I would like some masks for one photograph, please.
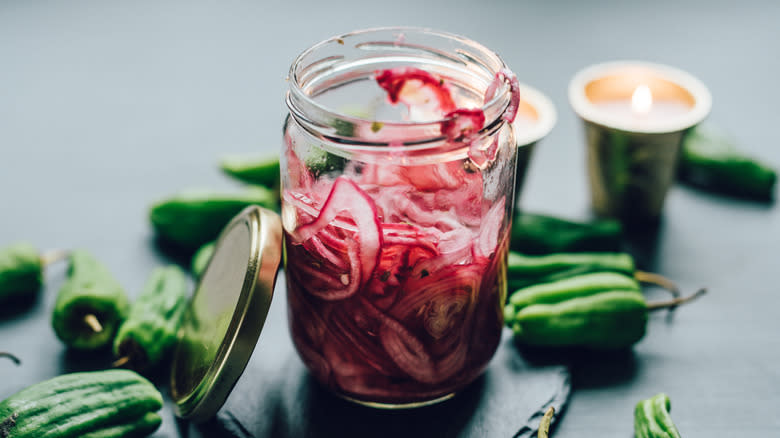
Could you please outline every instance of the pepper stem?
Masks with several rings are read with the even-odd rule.
[[[95,315],[91,314],[84,315],[84,321],[86,325],[96,333],[99,333],[103,331],[103,327]]]
[[[637,281],[658,286],[669,291],[674,298],[679,298],[681,295],[679,287],[670,279],[659,274],[637,270],[634,273],[634,277]]]
[[[544,415],[540,422],[538,433],[538,438],[548,438],[549,430],[553,417],[555,413],[555,407],[550,406]]]
[[[674,307],[691,301],[703,295],[707,292],[707,288],[701,288],[695,293],[686,297],[681,297],[666,301],[655,302],[647,303],[647,310],[652,311]]]
[[[54,250],[50,250],[46,252],[41,255],[41,262],[44,267],[48,266],[59,261],[63,260],[69,256],[70,252],[66,250],[58,249]]]
[[[130,360],[130,356],[123,356],[112,363],[112,367],[117,368],[122,367],[127,364]]]
[[[0,351],[0,357],[4,357],[9,359],[14,362],[17,366],[21,364],[21,360],[16,356],[10,353]]]

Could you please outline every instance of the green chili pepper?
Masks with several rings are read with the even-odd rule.
[[[534,285],[518,290],[511,295],[505,309],[505,318],[508,323],[512,322],[506,316],[514,315],[524,308],[534,304],[555,304],[573,298],[588,296],[607,291],[631,291],[639,293],[640,289],[639,283],[634,279],[623,274],[611,272],[595,272],[566,278],[553,282]]]
[[[151,435],[159,426],[162,420],[155,412],[162,408],[162,396],[148,380],[129,370],[110,370],[104,371],[77,373],[62,375],[31,386],[0,402],[0,438],[70,438],[74,437],[103,438],[114,438]]]
[[[176,342],[177,332],[181,318],[186,309],[188,302],[187,294],[188,284],[185,272],[175,265],[154,269],[143,290],[132,305],[127,318],[120,327],[114,341],[114,355],[119,358],[115,363],[116,367],[126,365],[139,372],[159,365],[168,355]]]
[[[280,164],[278,154],[258,157],[246,157],[232,156],[223,158],[220,164],[221,170],[228,175],[246,183],[260,185],[269,188],[278,188],[280,185]]]
[[[680,434],[671,419],[670,412],[671,406],[669,397],[665,394],[661,393],[651,398],[638,402],[635,408],[634,415],[634,429],[636,438],[680,438]]]
[[[43,277],[42,273],[43,263],[38,251],[35,247],[27,243],[17,243],[0,250],[0,303],[34,296],[40,290],[43,283]]]
[[[540,256],[530,256],[510,251],[508,258],[508,289],[512,291],[529,285],[552,281],[556,279],[592,272],[601,272],[605,271],[625,273],[627,275],[633,275],[635,269],[633,257],[626,253],[559,253]]]
[[[545,346],[584,346],[596,348],[622,348],[638,342],[645,334],[647,315],[646,304],[641,294],[631,291],[609,291],[590,296],[575,298],[554,304],[535,304],[524,308],[514,315],[512,323],[515,339],[522,344]]]
[[[541,421],[540,420],[540,425],[538,431],[538,438],[548,438],[549,434],[549,430],[553,418],[555,413],[555,409],[551,405],[545,413]]]
[[[150,210],[150,220],[157,234],[163,238],[187,250],[195,250],[204,244],[215,239],[226,224],[237,214],[246,207],[252,205],[258,205],[272,209],[276,206],[278,197],[273,194],[270,190],[261,186],[255,186],[245,191],[233,194],[198,192],[186,193],[160,201],[153,205]]]
[[[741,197],[768,201],[774,197],[774,188],[777,178],[776,171],[769,166],[740,152],[734,141],[711,126],[701,126],[693,129],[687,134],[683,141],[679,169],[679,178],[684,182],[709,191]]]
[[[612,349],[629,347],[644,337],[649,311],[676,306],[691,300],[704,293],[704,288],[691,296],[658,303],[646,303],[642,295],[633,290],[604,291],[595,294],[570,298],[551,304],[535,303],[522,308],[511,316],[511,324],[516,342],[527,345],[559,347],[581,346],[600,349]]]
[[[59,260],[64,259],[67,253],[63,251],[51,251],[43,255],[31,244],[20,242],[0,249],[0,303],[6,303],[14,301],[22,301],[36,297],[43,284],[43,271],[44,267]]]
[[[200,278],[207,266],[214,252],[215,246],[215,242],[211,242],[202,246],[195,254],[192,259],[191,264],[191,271],[196,278]]]
[[[543,277],[570,268],[585,265],[589,265],[601,271],[610,271],[621,272],[629,275],[633,274],[635,267],[633,258],[628,253],[612,253],[608,252],[592,253],[559,253],[542,256],[528,256],[510,250],[508,258],[508,275],[535,277]]]
[[[69,257],[68,277],[59,290],[52,317],[52,324],[58,338],[71,348],[87,350],[97,349],[110,344],[118,327],[124,319],[129,309],[128,299],[123,289],[107,268],[85,250],[74,250]]]
[[[636,270],[633,258],[628,253],[612,253],[608,252],[592,253],[559,253],[540,256],[528,256],[510,250],[508,258],[508,291],[512,291],[533,285],[552,282],[589,273],[604,272],[614,272],[632,276],[638,281],[653,284],[669,290],[675,297],[679,296],[679,289],[675,283],[669,279],[658,274]]]
[[[618,251],[621,245],[622,233],[622,227],[618,221],[609,219],[596,220],[589,223],[576,222],[546,215],[527,213],[517,213],[514,217],[511,230],[511,238],[510,243],[511,249],[526,254],[534,255],[567,252],[587,252]]]

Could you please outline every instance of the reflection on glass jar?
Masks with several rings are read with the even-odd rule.
[[[411,28],[390,28],[357,32],[326,40],[301,54],[291,68],[287,101],[290,112],[285,123],[282,159],[282,211],[285,239],[289,327],[297,351],[315,378],[340,396],[365,404],[385,407],[418,406],[447,398],[482,374],[497,348],[502,330],[502,306],[506,292],[506,259],[513,199],[516,151],[511,124],[517,109],[517,81],[498,56],[477,43],[461,37]]]

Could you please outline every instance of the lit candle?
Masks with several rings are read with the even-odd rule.
[[[699,123],[708,114],[711,107],[711,95],[703,84],[688,73],[666,66],[641,62],[613,62],[588,67],[575,75],[569,86],[569,97],[572,108],[584,121],[588,151],[588,170],[593,208],[599,215],[617,217],[629,223],[655,222],[660,216],[667,191],[674,178],[675,167],[683,134],[687,129]]]
[[[541,92],[521,82],[519,86],[521,98],[517,114],[513,124],[515,139],[518,148],[517,157],[517,169],[515,183],[515,197],[516,205],[519,205],[526,172],[536,144],[550,132],[557,120],[557,114],[551,101]]]
[[[645,84],[637,85],[630,99],[623,99],[594,102],[594,107],[606,117],[630,127],[630,130],[640,130],[644,127],[666,123],[675,121],[692,110],[692,106],[686,102],[678,100],[654,100],[650,87]]]
[[[648,86],[644,84],[638,86],[632,95],[631,104],[632,111],[636,114],[646,116],[652,108],[653,102],[652,93]]]

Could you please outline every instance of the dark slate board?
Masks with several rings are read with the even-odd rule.
[[[563,366],[534,366],[524,359],[511,341],[511,335],[507,330],[503,342],[485,374],[451,400],[432,406],[412,410],[390,411],[367,408],[342,400],[319,386],[307,372],[295,353],[288,351],[277,360],[263,354],[264,359],[251,361],[235,390],[215,419],[200,428],[208,436],[228,436],[244,438],[287,437],[429,437],[433,436],[464,437],[515,437],[524,438],[533,436],[543,413],[549,406],[555,406],[558,418],[565,407],[571,387],[569,370]]]

